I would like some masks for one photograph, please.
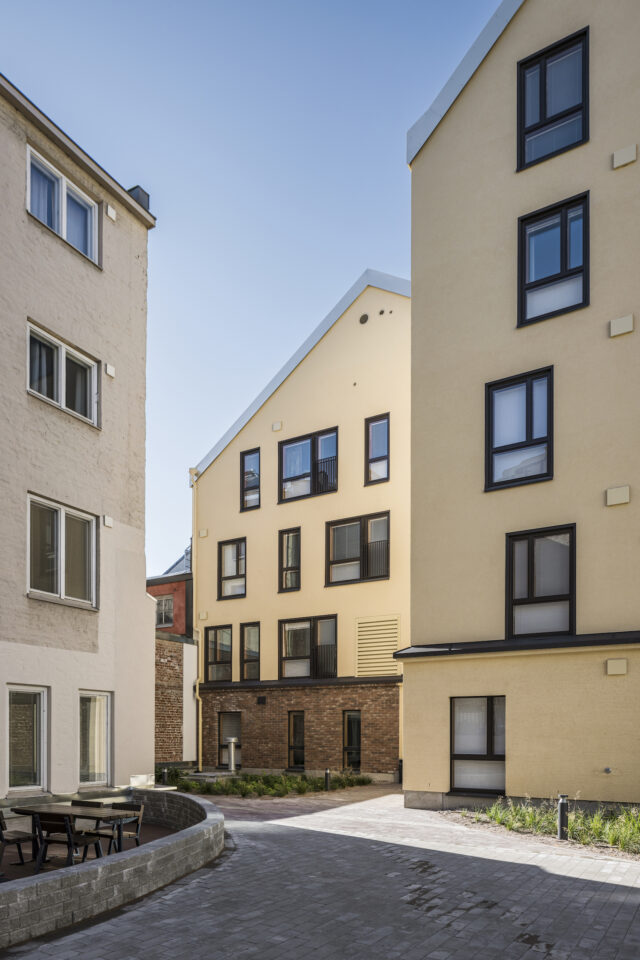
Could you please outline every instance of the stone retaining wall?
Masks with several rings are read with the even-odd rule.
[[[0,885],[0,949],[85,921],[137,899],[199,868],[220,854],[224,846],[224,817],[210,802],[174,792],[135,790],[132,798],[145,804],[144,821],[164,825],[179,832],[122,852],[37,876],[32,875]]]

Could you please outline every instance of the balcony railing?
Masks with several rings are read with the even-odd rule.
[[[318,645],[315,650],[313,676],[316,678],[333,678],[337,676],[337,664],[336,645],[335,643]]]
[[[337,456],[333,456],[318,460],[315,465],[314,480],[314,493],[323,493],[337,490]]]
[[[368,543],[363,551],[362,566],[362,579],[365,579],[389,576],[389,540],[379,540]]]

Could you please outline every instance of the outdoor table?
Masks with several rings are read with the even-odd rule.
[[[123,824],[137,819],[137,814],[133,814],[131,810],[125,811],[112,807],[100,806],[99,803],[92,807],[84,806],[76,806],[72,803],[58,803],[27,805],[11,808],[14,813],[25,816],[31,816],[48,813],[72,817],[74,821],[78,819],[96,820],[96,826],[100,820],[106,823],[116,823],[116,851],[121,853],[123,846],[122,828]],[[35,841],[33,847],[33,857],[36,858],[37,854]]]

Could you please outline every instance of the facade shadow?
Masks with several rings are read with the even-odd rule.
[[[203,869],[113,916],[5,951],[5,957],[83,958],[95,955],[95,944],[101,944],[101,955],[128,958],[153,955],[161,960],[177,955],[220,960],[290,960],[295,956],[329,960],[496,960],[500,958],[570,960],[637,960],[640,956],[640,863],[529,851],[527,863],[513,861],[520,853],[495,846],[496,857],[474,853],[471,843],[465,852],[437,850],[420,845],[345,835],[300,825],[243,819],[227,824],[235,847],[214,869]]]

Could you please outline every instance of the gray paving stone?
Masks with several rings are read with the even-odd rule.
[[[638,960],[640,956],[640,861],[617,860],[575,848],[528,838],[467,828],[433,812],[404,810],[400,796],[391,795],[346,806],[287,801],[284,819],[274,818],[275,800],[264,806],[269,818],[261,819],[259,802],[222,801],[232,841],[220,863],[197,872],[100,922],[6,950],[3,957],[48,960],[140,960],[144,957],[231,960],[381,960],[542,960]],[[39,905],[42,912],[54,908],[54,902]]]

